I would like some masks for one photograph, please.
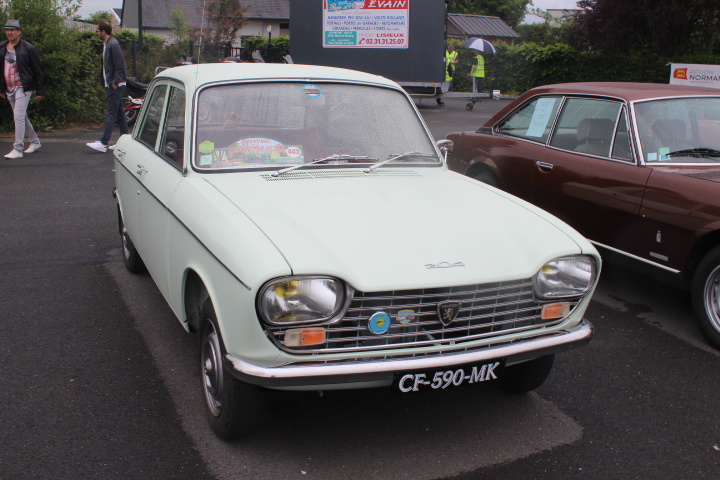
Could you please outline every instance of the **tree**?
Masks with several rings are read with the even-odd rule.
[[[627,53],[640,50],[648,52],[667,58],[694,53],[701,54],[720,53],[718,27],[720,23],[720,0],[674,0],[659,2],[655,0],[636,0],[629,2],[625,0],[579,0],[578,5],[583,11],[576,16],[577,27],[576,34],[585,40],[590,47],[597,50],[618,53]]]
[[[526,9],[531,0],[452,0],[448,5],[448,11],[453,13],[483,15],[492,16],[496,16],[500,18],[513,28],[519,25],[526,13]]]
[[[238,0],[210,0],[207,5],[206,9],[211,29],[207,32],[202,32],[203,40],[209,43],[218,45],[232,43],[235,39],[237,32],[241,29],[245,22],[244,14],[248,11],[250,7],[241,7]]]
[[[111,13],[107,11],[96,11],[88,16],[87,20],[96,25],[100,21],[105,21],[109,23],[112,21],[113,17]]]

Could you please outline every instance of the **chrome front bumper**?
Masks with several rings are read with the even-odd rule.
[[[287,387],[348,384],[367,382],[385,381],[390,383],[397,374],[403,372],[429,370],[468,364],[480,363],[495,359],[505,359],[508,365],[534,359],[542,356],[556,353],[587,344],[592,339],[593,327],[589,321],[584,321],[572,330],[563,330],[532,338],[461,353],[452,353],[413,358],[391,358],[361,361],[291,364],[274,367],[262,367],[248,363],[232,355],[226,355],[226,366],[232,375],[247,383],[268,387]]]

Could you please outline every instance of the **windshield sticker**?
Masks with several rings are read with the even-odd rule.
[[[201,153],[206,154],[210,154],[214,151],[215,147],[215,146],[214,142],[208,141],[204,141],[198,145],[198,151]]]
[[[263,165],[270,164],[293,164],[304,163],[303,147],[298,145],[287,146],[278,141],[267,138],[246,138],[238,141],[228,146],[227,149],[217,149],[212,151],[212,163],[214,167]]]
[[[203,166],[208,166],[212,165],[213,161],[213,155],[201,155],[200,158],[200,165]]]
[[[322,93],[320,89],[316,86],[311,84],[306,84],[303,88],[303,93],[304,91],[305,95],[311,98],[315,98],[320,97],[321,93]]]
[[[529,126],[526,135],[529,137],[535,137],[539,138],[544,136],[546,128],[553,112],[554,106],[557,99],[553,98],[544,98],[538,100]]]
[[[659,148],[658,153],[660,157],[659,160],[661,161],[665,160],[669,160],[671,158],[669,157],[670,149],[667,147],[661,147],[663,148]]]

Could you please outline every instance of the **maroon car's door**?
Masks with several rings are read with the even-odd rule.
[[[636,252],[635,239],[639,231],[639,217],[645,185],[649,174],[649,169],[627,162],[590,156],[579,153],[556,150],[542,162],[537,162],[532,179],[533,203],[554,214],[571,225],[590,240],[625,251]]]
[[[603,98],[569,97],[563,104],[548,144],[546,156],[535,163],[532,179],[532,202],[556,215],[574,227],[590,240],[625,251],[637,251],[633,241],[638,232],[639,214],[649,170],[636,164],[630,139],[626,110],[622,102]]]

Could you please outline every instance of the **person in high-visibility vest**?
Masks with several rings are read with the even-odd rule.
[[[474,91],[479,94],[482,90],[482,83],[485,76],[485,64],[484,57],[478,53],[476,57],[476,64],[472,66],[471,75],[474,79]]]
[[[453,82],[455,66],[458,62],[458,53],[455,49],[454,45],[450,44],[447,47],[445,55],[445,64],[446,68],[445,71],[446,75],[444,80],[449,83],[448,91],[452,91],[452,82]],[[435,99],[439,105],[444,105],[444,102],[440,98]]]

